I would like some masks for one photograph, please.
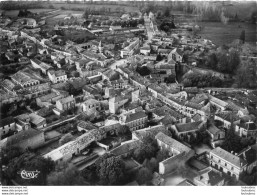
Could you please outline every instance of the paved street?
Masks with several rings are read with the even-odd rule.
[[[117,69],[115,68],[123,65],[124,65],[128,62],[127,59],[123,59],[119,60],[110,65],[109,68],[115,70],[113,69]]]

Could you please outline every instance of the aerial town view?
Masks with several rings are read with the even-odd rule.
[[[120,1],[65,0],[53,1],[0,1],[0,171],[1,185],[12,186],[249,186],[257,186],[257,71],[256,26],[257,9],[255,1]]]

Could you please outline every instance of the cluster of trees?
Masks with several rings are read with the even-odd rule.
[[[136,71],[142,76],[146,76],[150,74],[151,72],[151,70],[146,66],[140,66],[142,67],[137,66]]]
[[[101,26],[105,25],[112,26],[120,26],[124,28],[125,27],[137,27],[138,24],[142,24],[143,26],[144,22],[143,18],[138,19],[122,20],[107,20],[100,22],[99,20],[98,22],[96,18],[92,18],[92,22],[96,25],[100,26],[101,24]]]
[[[210,68],[218,71],[223,73],[234,74],[239,66],[240,64],[240,59],[239,52],[235,49],[233,48],[229,49],[226,47],[221,47],[215,52],[210,53],[206,58],[205,61],[205,65]]]
[[[101,185],[121,185],[125,183],[126,183],[127,177],[126,179],[125,168],[125,164],[122,158],[113,156],[114,155],[108,154],[104,154],[103,156],[99,157],[95,163],[95,164],[83,170],[82,174],[86,181],[91,182],[95,182]]]
[[[96,9],[98,8],[92,7],[88,7],[85,9],[84,7],[78,8],[79,7],[73,8],[68,8],[75,11],[84,11],[84,15],[82,15],[87,17],[90,15],[100,15],[114,13],[114,12],[119,13],[124,13],[126,12],[125,7],[117,7],[114,9],[113,9],[110,7],[104,7],[103,5],[103,7]],[[62,9],[67,9],[64,7],[62,7]]]
[[[203,87],[221,87],[222,85],[222,80],[220,78],[213,76],[210,74],[205,74],[207,75],[195,73],[191,73],[186,76],[187,77],[183,79],[182,83],[183,83],[185,87],[195,87],[195,86],[200,88]]]
[[[18,14],[18,17],[29,17],[34,15],[34,14],[26,9],[22,10],[20,10]]]
[[[192,13],[197,14],[199,20],[210,21],[222,21],[222,20],[227,17],[224,14],[224,12],[220,5],[215,4],[211,2],[192,2],[191,7],[192,5]]]
[[[191,4],[189,2],[177,1],[170,1],[168,2],[146,2],[148,3],[141,2],[141,5],[139,5],[139,10],[143,13],[147,13],[147,14],[151,12],[154,13],[161,12],[165,17],[165,14],[168,18],[171,11],[183,11],[187,10],[192,9],[189,5]],[[169,11],[169,15],[168,13]]]
[[[82,174],[78,171],[76,167],[70,165],[64,164],[64,168],[60,169],[58,169],[47,176],[47,184],[53,186],[63,186],[80,185],[85,185],[89,184],[83,179]]]
[[[237,70],[236,75],[236,79],[235,79],[237,86],[237,87],[248,88],[253,88],[257,87],[257,72],[256,61],[248,59],[249,60],[243,60],[240,65],[240,66]]]
[[[29,1],[31,2],[20,1],[16,2],[18,1],[12,2],[14,1],[4,1],[0,3],[0,9],[3,10],[13,10],[30,9],[37,9],[44,8],[42,2],[37,2]]]
[[[221,147],[225,150],[229,152],[233,151],[234,152],[238,153],[249,145],[251,145],[255,143],[255,140],[250,138],[243,138],[238,135],[235,133],[233,125],[232,124],[231,128],[226,131],[226,134],[224,142],[222,146]]]
[[[26,185],[46,185],[47,177],[50,172],[54,170],[55,166],[55,164],[51,159],[47,159],[40,156],[36,156],[36,154],[29,151],[23,152],[20,148],[16,147],[12,147],[4,150],[3,151],[3,165],[6,165],[7,168],[4,173],[6,177],[6,178],[15,180],[16,181],[21,184]],[[21,171],[23,170],[32,171],[34,171],[38,170],[39,172],[38,176],[32,180],[25,180],[21,178],[19,174],[16,174]]]
[[[167,32],[171,29],[175,29],[176,27],[173,21],[165,20],[163,20],[160,25],[160,30],[165,31],[163,32]]]
[[[80,25],[81,23],[78,19],[78,18],[73,16],[73,15],[70,14],[70,19],[60,20],[59,20],[57,24],[60,26],[69,25]]]
[[[158,152],[158,147],[155,139],[149,137],[142,140],[143,141],[141,145],[136,149],[134,150],[133,157],[136,160],[141,163],[143,163],[145,159],[152,159],[150,158],[155,157],[157,150]]]
[[[5,118],[9,116],[15,116],[25,113],[23,112],[27,112],[27,110],[26,106],[30,104],[30,100],[26,99],[27,100],[22,100],[18,102],[15,102],[6,104],[2,104],[0,107],[1,114],[0,115],[1,118]]]

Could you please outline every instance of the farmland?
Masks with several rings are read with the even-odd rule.
[[[19,12],[19,10],[9,10],[5,12],[5,15],[11,17],[17,17]],[[28,11],[31,11],[33,13],[40,13],[53,11],[55,9],[28,9]]]
[[[203,30],[198,34],[200,35],[204,38],[212,40],[214,44],[219,45],[232,43],[235,39],[238,39],[242,30],[245,30],[245,34],[246,42],[250,43],[251,44],[255,44],[256,40],[256,26],[257,25],[253,24],[238,22],[232,22],[225,25],[219,22],[200,22],[199,25],[203,27]]]
[[[51,4],[55,7],[53,8],[59,9],[64,8],[68,10],[77,9],[82,10],[88,8],[95,10],[98,10],[104,7],[106,9],[112,9],[109,11],[113,12],[121,10],[125,10],[124,11],[129,13],[131,12],[135,12],[139,11],[137,7],[129,6],[116,5],[100,4],[102,5],[96,4],[80,4],[82,3],[74,4],[76,3],[69,4],[57,3],[53,3]]]

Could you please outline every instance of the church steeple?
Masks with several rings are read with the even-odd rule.
[[[99,53],[102,53],[103,50],[102,43],[100,40],[98,47]]]

